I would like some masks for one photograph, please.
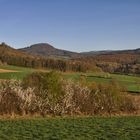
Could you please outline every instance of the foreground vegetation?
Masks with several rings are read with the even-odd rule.
[[[96,117],[92,118],[55,118],[37,119],[33,119],[29,120],[25,119],[21,120],[0,120],[0,139],[5,140],[10,140],[8,139],[15,140],[20,139],[25,140],[29,139],[36,140],[65,140],[63,139],[72,140],[70,139],[77,140],[86,140],[84,139],[93,140],[101,139],[104,140],[139,140],[140,138],[140,132],[139,134],[140,128],[140,117],[117,117],[107,118],[99,117]]]
[[[88,83],[83,79],[80,80],[80,82],[75,82],[68,80],[64,79],[61,73],[56,72],[52,71],[47,73],[42,72],[32,73],[22,80],[24,81],[11,80],[1,81],[0,86],[0,115],[8,115],[12,116],[16,115],[20,115],[39,114],[43,116],[48,115],[72,115],[101,115],[106,114],[110,115],[118,113],[135,113],[139,110],[139,106],[138,102],[134,101],[132,97],[129,97],[115,81],[112,81],[108,84],[98,84],[94,82]]]
[[[120,75],[116,75],[103,73],[103,75],[96,74],[90,73],[82,74],[84,73],[70,73],[64,74],[52,71],[53,72],[35,72],[36,70],[17,67],[11,66],[1,66],[1,68],[6,69],[16,70],[18,72],[12,73],[0,73],[1,78],[11,80],[0,80],[0,114],[2,118],[9,117],[13,117],[13,120],[0,119],[0,139],[4,140],[15,139],[30,139],[41,140],[52,139],[61,140],[65,139],[72,140],[70,139],[79,140],[91,139],[116,140],[132,140],[130,139],[136,140],[140,139],[140,133],[139,135],[140,127],[140,117],[134,117],[138,110],[139,112],[140,106],[139,101],[135,101],[124,92],[122,92],[123,88],[117,83],[118,79],[121,83],[129,84],[131,81],[134,85],[136,81],[139,84],[139,78],[135,77]],[[35,115],[42,116],[45,118],[30,119],[25,119],[27,115],[30,117]],[[133,117],[111,117],[113,115],[124,115],[122,114],[128,115],[132,114]],[[88,116],[96,116],[100,116],[104,115],[109,117],[85,117]],[[18,116],[25,118],[23,119],[14,119]],[[54,117],[46,118],[47,115],[53,116]],[[15,78],[10,76],[15,73]],[[76,80],[74,81],[68,80],[70,79]],[[82,117],[74,117],[78,115]],[[55,117],[54,116],[60,116],[62,117]]]

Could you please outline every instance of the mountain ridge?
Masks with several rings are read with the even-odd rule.
[[[47,43],[39,43],[37,44],[31,45],[31,46],[19,49],[20,50],[30,54],[41,56],[46,57],[55,57],[70,58],[74,58],[81,57],[81,54],[79,53],[66,50],[59,49],[54,47],[51,45]]]
[[[20,50],[25,52],[29,54],[41,56],[46,57],[51,57],[66,58],[68,59],[73,58],[77,58],[90,56],[103,55],[107,55],[120,53],[123,54],[123,53],[126,54],[140,54],[140,48],[134,49],[130,50],[132,49],[124,50],[107,50],[97,51],[81,52],[80,53],[66,50],[56,48],[53,46],[47,43],[36,43],[38,44],[34,44],[28,47],[22,48],[18,50]]]

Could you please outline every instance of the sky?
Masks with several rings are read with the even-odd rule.
[[[57,48],[62,49],[80,52],[86,51],[109,50],[114,50],[131,49],[140,48],[140,0],[0,0],[0,42],[4,42],[9,45],[15,48],[20,48],[29,46],[33,44],[40,43],[49,43]]]

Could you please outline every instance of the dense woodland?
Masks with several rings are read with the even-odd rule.
[[[79,59],[79,61],[86,62],[90,64],[91,66],[92,64],[106,72],[114,73],[131,74],[140,74],[140,52],[139,54],[135,53],[127,53],[123,52],[125,53],[119,53],[121,54],[116,53],[112,54],[101,55],[90,57],[84,57]]]
[[[125,51],[122,53],[105,54],[103,55],[104,54],[94,56],[77,58],[68,60],[51,58],[47,58],[39,56],[31,55],[26,53],[12,48],[4,43],[3,43],[1,44],[0,45],[0,64],[2,63],[12,65],[28,67],[37,68],[41,68],[54,69],[62,71],[73,71],[78,72],[97,71],[103,71],[112,73],[116,73],[135,74],[140,74],[140,53],[136,53],[128,52],[126,53]]]

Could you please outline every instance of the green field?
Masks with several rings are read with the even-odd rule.
[[[0,140],[139,140],[140,138],[140,117],[114,117],[110,118],[96,117],[91,117],[89,118],[52,118],[25,120],[0,120]]]
[[[110,74],[110,76],[109,77],[105,77],[104,75],[97,73],[93,74],[95,73],[86,73],[85,76],[87,82],[92,82],[94,81],[98,83],[108,83],[112,81],[113,80],[117,81],[120,85],[121,86],[125,87],[129,92],[140,92],[140,77],[126,75],[114,74]],[[80,75],[82,74],[78,73],[80,74],[76,73],[68,73],[70,74],[65,74],[66,78],[69,78],[73,79],[77,81],[80,79]]]
[[[0,66],[0,69],[13,70],[17,71],[19,72],[14,72],[0,73],[0,79],[18,79],[18,80],[22,79],[27,75],[33,72],[34,70],[30,68],[21,67],[13,66],[6,65],[4,66]]]

